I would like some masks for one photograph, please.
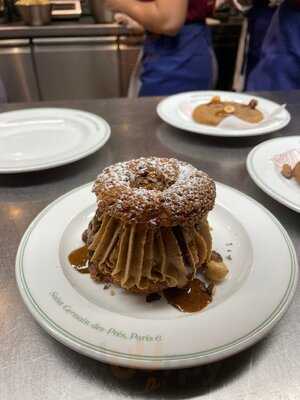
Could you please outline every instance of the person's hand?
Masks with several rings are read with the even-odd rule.
[[[137,22],[125,14],[121,13],[116,13],[114,16],[115,21],[119,24],[124,26],[128,29],[135,33],[142,33],[144,32],[144,28]]]

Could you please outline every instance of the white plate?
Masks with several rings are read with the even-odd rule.
[[[177,128],[192,132],[211,136],[232,137],[245,137],[265,134],[284,128],[290,121],[290,114],[286,109],[282,109],[280,113],[274,118],[267,121],[263,121],[261,127],[258,123],[246,129],[228,129],[220,126],[215,127],[196,123],[192,118],[190,114],[190,110],[201,104],[208,103],[213,96],[220,96],[222,101],[233,101],[247,104],[250,100],[255,99],[258,101],[258,107],[263,113],[266,116],[272,113],[280,105],[269,100],[256,96],[245,94],[232,92],[212,91],[196,91],[175,95],[168,97],[160,102],[157,107],[157,112],[161,119],[173,126]]]
[[[24,110],[8,112],[0,114],[0,173],[16,173],[47,169],[70,163],[85,157],[93,153],[105,144],[110,135],[110,128],[106,121],[99,117],[90,113],[77,110],[58,108],[37,108]]]
[[[249,154],[247,160],[247,168],[251,177],[258,186],[266,193],[279,202],[295,211],[300,212],[300,185],[293,179],[288,180],[282,176],[279,169],[275,165],[272,159],[275,155],[291,150],[295,148],[300,148],[300,136],[292,136],[290,137],[281,137],[266,141],[255,147]]]
[[[61,342],[79,352],[104,362],[130,367],[151,369],[188,367],[218,360],[240,351],[262,338],[284,314],[293,296],[297,281],[297,262],[294,248],[284,228],[265,208],[247,196],[225,185],[217,184],[217,204],[209,218],[213,231],[214,248],[224,255],[230,254],[233,260],[228,262],[230,273],[228,279],[218,286],[213,302],[203,311],[192,314],[181,313],[162,300],[147,304],[143,296],[129,294],[120,289],[114,288],[115,296],[111,295],[111,289],[104,290],[103,285],[93,282],[88,275],[81,275],[69,266],[67,258],[70,251],[81,245],[81,236],[95,210],[95,199],[89,183],[66,194],[51,204],[39,214],[26,231],[19,247],[16,263],[16,275],[19,289],[25,303],[36,320],[44,329]],[[267,236],[272,246],[265,246]]]

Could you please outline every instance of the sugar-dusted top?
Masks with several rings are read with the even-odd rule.
[[[169,226],[189,224],[194,224],[203,219],[214,206],[215,198],[215,185],[212,179],[205,173],[184,162],[173,159],[150,157],[118,163],[104,169],[94,182],[93,191],[97,196],[99,212],[104,212],[127,223],[150,223],[157,226]]]

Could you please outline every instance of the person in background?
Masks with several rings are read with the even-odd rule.
[[[249,75],[260,60],[262,45],[272,20],[275,11],[281,0],[232,0],[233,5],[240,11],[244,13],[246,17],[243,25],[240,42],[236,68],[234,88],[239,91],[247,88]]]
[[[146,34],[141,63],[140,83],[139,96],[148,96],[170,95],[185,91],[210,89],[213,87],[214,77],[213,69],[214,59],[210,31],[205,22],[205,18],[212,14],[214,7],[215,0],[155,0],[151,1],[129,0],[105,0],[106,6],[115,12],[124,14],[145,28]]]
[[[263,44],[261,56],[260,60],[251,72],[248,79],[247,90],[285,90],[300,89],[300,0],[284,0],[274,15]]]

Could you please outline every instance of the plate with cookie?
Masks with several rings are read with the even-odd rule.
[[[297,283],[297,259],[293,245],[285,230],[272,214],[250,197],[228,186],[216,182],[206,173],[185,162],[174,159],[151,157],[116,163],[104,169],[93,182],[77,188],[54,201],[35,218],[24,235],[19,247],[16,262],[16,277],[21,296],[34,318],[52,336],[70,348],[100,361],[125,367],[152,369],[184,368],[220,360],[245,349],[266,335],[284,314],[294,295]],[[266,233],[273,246],[265,246]]]
[[[251,177],[258,186],[266,193],[279,202],[295,211],[300,212],[300,136],[290,136],[288,137],[282,137],[266,141],[255,147],[249,154],[247,160],[247,168]]]
[[[195,91],[174,95],[166,98],[159,103],[157,107],[157,112],[161,119],[167,123],[177,128],[192,132],[211,136],[230,137],[245,137],[266,134],[284,128],[290,121],[290,114],[286,109],[286,105],[279,104],[261,97],[241,93],[217,91]]]

